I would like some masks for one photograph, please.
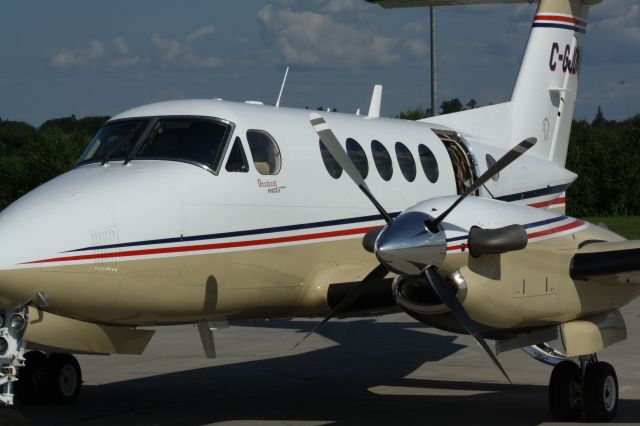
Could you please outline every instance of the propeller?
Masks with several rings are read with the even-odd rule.
[[[437,272],[437,268],[442,262],[446,253],[446,238],[440,224],[463,200],[535,145],[536,138],[525,139],[508,152],[483,174],[448,208],[435,219],[425,213],[417,212],[406,212],[393,219],[375,198],[355,166],[322,116],[316,113],[310,113],[309,120],[317,134],[335,159],[367,197],[384,218],[388,225],[380,230],[369,231],[363,240],[363,245],[367,250],[375,252],[381,264],[368,275],[319,323],[304,337],[303,341],[321,326],[347,306],[367,292],[367,288],[374,282],[385,277],[388,269],[401,274],[410,275],[422,274],[441,300],[488,355],[510,384],[510,379],[452,289]]]
[[[479,331],[474,321],[469,316],[449,284],[446,283],[443,279],[436,271],[434,267],[429,267],[424,270],[423,274],[435,292],[444,304],[460,322],[468,333],[472,336],[501,372],[510,384],[513,383]]]
[[[353,289],[348,293],[346,297],[339,302],[334,308],[322,321],[317,324],[304,336],[302,340],[294,346],[297,347],[318,329],[327,322],[335,315],[341,312],[345,308],[357,300],[363,295],[367,293],[368,287],[374,283],[383,279],[388,273],[387,268],[382,264],[380,264],[371,272]]]

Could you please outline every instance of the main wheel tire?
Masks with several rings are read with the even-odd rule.
[[[34,404],[43,402],[46,395],[46,374],[47,358],[44,353],[36,351],[32,351],[25,354],[25,365],[19,369],[15,390],[16,397],[24,404]]]
[[[62,405],[67,405],[76,401],[81,389],[82,379],[81,370],[78,362],[74,356],[69,354],[51,354],[47,361],[47,396],[49,401],[55,404]]]
[[[580,408],[576,403],[576,394],[579,388],[581,371],[578,365],[570,361],[563,361],[555,366],[552,372],[549,385],[549,404],[551,413],[554,419],[560,421],[569,421],[576,420],[580,414]]]
[[[588,366],[586,372],[584,388],[584,398],[585,412],[588,420],[596,422],[601,422],[608,421],[614,418],[617,412],[618,404],[618,383],[616,374],[614,369],[610,364],[603,362],[598,362]]]

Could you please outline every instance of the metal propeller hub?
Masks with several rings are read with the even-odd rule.
[[[378,260],[391,271],[403,275],[420,275],[425,268],[431,266],[440,267],[444,261],[446,254],[446,236],[441,226],[433,233],[426,224],[433,219],[429,214],[417,211],[409,211],[400,215],[384,228],[376,240],[375,251]]]

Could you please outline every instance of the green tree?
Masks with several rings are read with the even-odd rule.
[[[408,110],[400,112],[397,118],[408,120],[414,120],[414,121],[426,118],[431,116],[431,109],[426,109],[420,106],[416,106],[408,109]]]
[[[595,127],[604,127],[606,124],[606,120],[600,106],[598,106],[596,115],[594,119],[591,124]]]
[[[440,106],[441,110],[441,114],[445,114],[457,112],[462,111],[464,108],[462,103],[458,98],[454,98],[452,99],[447,101],[443,101]]]

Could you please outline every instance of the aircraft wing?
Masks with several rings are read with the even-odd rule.
[[[572,259],[570,270],[570,275],[573,279],[593,281],[603,284],[633,284],[640,285],[640,241],[621,241],[617,242],[597,242],[584,246]]]
[[[531,3],[535,0],[365,0],[370,3],[377,4],[385,8],[417,7],[439,6],[456,5],[467,5],[490,4],[496,4],[500,3],[504,4],[523,3]]]

